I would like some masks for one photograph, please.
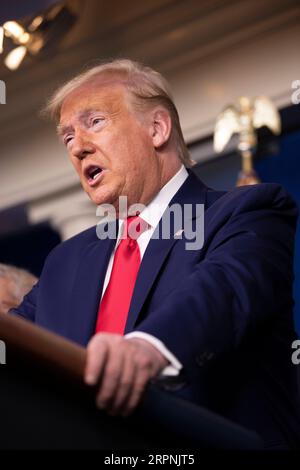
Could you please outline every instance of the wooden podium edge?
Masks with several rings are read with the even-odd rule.
[[[16,350],[20,353],[28,355],[34,358],[37,362],[41,362],[53,367],[63,373],[67,373],[71,377],[77,381],[83,382],[83,376],[86,359],[86,349],[75,343],[32,323],[29,321],[17,316],[6,314],[0,314],[0,338],[5,344],[8,358],[10,349]]]
[[[214,442],[217,448],[224,449],[259,449],[263,447],[261,439],[256,433],[245,428],[201,407],[161,390],[154,385],[150,385],[143,402],[135,414],[138,420],[152,420],[155,425],[155,429],[159,429],[178,437],[184,441],[199,445],[202,439],[211,448]],[[44,369],[51,368],[67,379],[71,379],[87,392],[91,400],[94,390],[84,384],[83,377],[86,359],[86,352],[85,348],[75,343],[17,316],[0,314],[0,340],[5,342],[8,359],[10,350],[17,353],[17,358],[22,358],[23,355],[31,358]]]

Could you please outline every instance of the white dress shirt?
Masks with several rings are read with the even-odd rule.
[[[180,169],[166,184],[159,192],[151,202],[138,216],[148,223],[148,228],[139,236],[137,240],[140,252],[141,261],[151,238],[163,214],[171,200],[189,175],[183,164]],[[159,350],[170,363],[162,372],[163,375],[177,375],[182,367],[182,365],[177,359],[165,346],[162,342],[153,336],[143,332],[135,331],[124,336],[127,338],[140,338],[146,340]],[[105,277],[103,286],[102,297],[108,285],[112,269],[116,249],[120,242],[123,229],[124,220],[119,219],[119,227],[118,236],[115,248],[110,258]]]

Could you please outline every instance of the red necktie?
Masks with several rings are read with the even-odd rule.
[[[96,333],[101,332],[105,332],[123,334],[124,332],[128,313],[136,279],[140,265],[141,260],[139,247],[137,241],[138,236],[148,227],[147,223],[142,219],[137,216],[127,218],[124,222],[124,227],[123,236],[116,250],[109,282],[100,304],[96,328]]]

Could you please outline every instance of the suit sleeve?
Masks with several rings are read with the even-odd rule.
[[[195,362],[195,358],[204,353],[216,357],[237,348],[248,333],[256,333],[263,325],[275,315],[281,315],[292,310],[293,252],[294,236],[297,214],[295,204],[279,185],[260,185],[254,188],[246,188],[242,192],[234,191],[223,199],[215,210],[225,215],[208,246],[205,258],[197,264],[192,273],[184,280],[180,286],[163,300],[161,307],[152,312],[136,329],[157,336],[185,367]]]
[[[38,283],[34,285],[32,289],[24,298],[21,304],[17,307],[9,310],[9,314],[11,315],[20,316],[30,321],[34,322],[35,320],[35,316],[37,301],[38,292],[39,286],[39,281]]]

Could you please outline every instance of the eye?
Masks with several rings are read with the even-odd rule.
[[[100,124],[104,121],[104,118],[100,117],[96,117],[91,119],[91,124],[92,126],[96,126]]]
[[[63,141],[64,145],[68,146],[73,139],[73,136],[69,135],[65,137],[64,137]]]

